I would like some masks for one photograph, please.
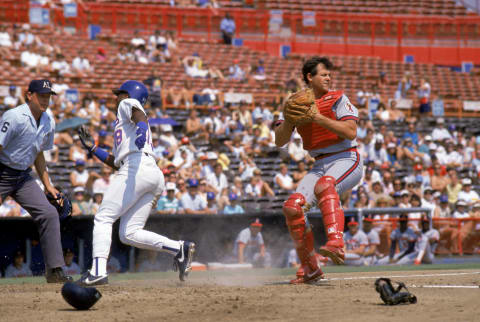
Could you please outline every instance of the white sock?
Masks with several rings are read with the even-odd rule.
[[[96,256],[93,260],[92,267],[89,273],[95,276],[103,276],[107,275],[107,258],[97,257]]]

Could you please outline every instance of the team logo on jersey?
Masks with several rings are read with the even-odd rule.
[[[353,113],[353,109],[352,105],[348,102],[347,101],[346,105],[349,111]]]
[[[324,99],[324,101],[325,101],[329,100],[333,98],[333,95],[328,95],[330,96],[326,96]]]

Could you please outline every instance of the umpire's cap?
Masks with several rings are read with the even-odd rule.
[[[51,82],[47,79],[42,79],[38,80],[32,80],[29,85],[28,90],[29,92],[34,93],[39,93],[43,94],[48,93],[55,95],[57,95],[52,89]]]
[[[100,292],[96,288],[90,287],[86,288],[78,285],[71,282],[66,282],[62,288],[61,293],[66,302],[73,306],[75,308],[79,310],[87,310],[93,306],[102,296]]]

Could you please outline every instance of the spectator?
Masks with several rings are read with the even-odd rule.
[[[74,194],[74,198],[72,201],[72,216],[85,215],[91,215],[93,214],[92,209],[92,202],[86,200],[85,191],[84,187],[79,186],[75,188],[74,188],[73,192]]]
[[[112,179],[113,174],[112,173],[112,169],[108,166],[103,164],[99,175],[97,172],[93,171],[90,173],[91,181],[93,180],[92,190],[103,194],[107,191],[108,186],[109,186]],[[89,186],[88,184],[87,187]]]
[[[419,140],[419,136],[417,131],[416,130],[416,126],[415,122],[411,121],[409,122],[408,123],[408,128],[406,132],[404,133],[403,138],[404,139],[410,138],[414,145],[417,146],[418,146]]]
[[[438,118],[436,122],[436,126],[433,130],[431,135],[434,142],[435,141],[442,141],[446,139],[450,140],[453,139],[452,136],[448,130],[444,127],[445,121],[443,118]]]
[[[177,182],[177,188],[178,192],[175,193],[175,197],[180,200],[181,200],[184,195],[187,194],[188,194],[187,186],[184,179],[179,178]]]
[[[214,167],[214,172],[210,174],[207,178],[208,190],[213,192],[218,195],[222,195],[227,188],[228,190],[228,181],[226,176],[223,172],[222,166],[220,163],[216,163]]]
[[[14,200],[13,200],[11,196],[7,196],[7,197],[0,206],[0,217],[18,217],[22,216],[22,209],[20,205]],[[1,197],[0,196],[0,201],[2,201]]]
[[[267,195],[271,196],[275,195],[269,184],[263,181],[261,177],[261,170],[257,169],[253,170],[253,175],[250,179],[250,183],[246,186],[245,191],[245,193],[251,196],[256,197],[262,197]]]
[[[198,193],[198,180],[194,179],[188,179],[188,192],[182,195],[180,202],[181,207],[186,214],[208,214],[207,204],[206,200],[201,197]]]
[[[369,161],[373,161],[375,165],[379,166],[383,164],[384,163],[388,162],[388,158],[387,153],[384,147],[383,148],[384,139],[382,135],[378,133],[378,134],[375,135],[375,139],[374,144],[368,152],[368,159]]]
[[[191,77],[196,78],[196,77],[201,78],[207,78],[209,74],[209,71],[202,68],[203,63],[199,56],[194,54],[193,56],[188,56],[184,57],[182,61],[185,71],[186,74]]]
[[[218,213],[218,209],[217,204],[215,193],[210,191],[206,193],[207,206],[208,214],[216,214]]]
[[[16,251],[13,257],[13,263],[8,266],[5,271],[5,277],[8,278],[21,277],[25,277],[32,276],[32,272],[25,262],[24,261],[24,256],[22,252],[18,251]]]
[[[166,185],[166,189],[167,195],[165,196],[160,197],[160,198],[157,205],[157,214],[163,215],[164,214],[175,214],[179,212],[180,208],[180,202],[175,196],[176,187],[175,183],[169,181]]]
[[[239,197],[243,197],[245,194],[242,180],[239,176],[235,176],[233,181],[233,185],[234,186],[230,187],[231,192],[238,196]]]
[[[469,178],[466,178],[462,179],[462,190],[458,193],[458,197],[456,197],[460,200],[462,200],[467,203],[467,206],[471,206],[479,201],[479,196],[477,192],[473,190],[472,189],[472,180]]]
[[[221,30],[224,43],[227,44],[231,45],[232,43],[232,39],[234,35],[235,31],[235,23],[234,21],[228,12],[227,12],[221,22],[220,29]]]
[[[243,229],[238,235],[235,241],[234,253],[237,257],[238,263],[242,264],[246,262],[250,262],[256,267],[269,267],[271,262],[271,255],[267,252],[261,231],[263,225],[258,218],[250,224],[250,227]]]
[[[13,44],[11,40],[10,35],[6,27],[7,26],[2,25],[1,27],[0,25],[0,57],[3,57],[4,59],[9,58],[10,54],[9,47],[10,49],[13,45]]]
[[[431,110],[430,101],[431,87],[427,80],[424,78],[420,78],[420,83],[417,94],[420,104],[419,109],[421,114],[430,112]]]
[[[85,76],[85,74],[93,71],[93,69],[88,59],[83,56],[84,55],[83,51],[79,51],[77,57],[74,58],[72,62],[72,69],[77,72],[78,76]]]
[[[293,135],[293,140],[288,143],[288,153],[292,160],[296,162],[298,162],[302,160],[304,160],[309,157],[309,155],[307,151],[303,149],[303,145],[301,137],[296,131]]]
[[[275,186],[279,188],[280,189],[288,191],[292,191],[296,189],[297,185],[298,184],[294,183],[293,179],[288,173],[288,169],[287,164],[283,163],[279,165],[280,171],[275,175],[274,180]]]
[[[161,126],[162,134],[160,135],[160,139],[161,143],[171,150],[175,150],[177,148],[178,142],[177,138],[173,135],[173,130],[172,125],[168,124],[164,124]]]
[[[163,107],[162,97],[163,81],[156,69],[152,68],[150,77],[144,81],[144,85],[148,86],[149,95],[149,99],[151,107],[155,109]],[[160,111],[157,109],[157,116],[164,116],[162,115],[158,115]]]
[[[71,172],[70,177],[70,182],[73,188],[74,187],[80,187],[84,188],[86,186],[87,182],[89,179],[89,172],[86,170],[85,165],[85,161],[78,159],[75,163],[75,167],[73,171]]]
[[[306,166],[305,161],[301,160],[299,161],[298,162],[298,169],[295,171],[294,171],[292,175],[294,183],[296,183],[298,184],[305,176],[308,172],[308,170]]]
[[[184,133],[188,136],[192,136],[199,132],[203,127],[201,123],[201,119],[198,116],[198,112],[194,109],[192,109],[190,113],[189,117],[186,121],[186,133]]]
[[[73,262],[74,256],[74,252],[70,249],[68,248],[64,250],[64,258],[65,264],[63,267],[65,274],[72,275],[81,274],[81,270],[77,263]]]
[[[87,158],[87,153],[83,148],[82,144],[78,135],[76,135],[72,138],[74,139],[74,144],[70,147],[69,152],[69,160],[75,162],[79,160],[86,162]]]
[[[238,197],[236,193],[231,192],[228,197],[229,199],[230,205],[226,205],[223,210],[223,214],[227,215],[234,214],[242,214],[245,212],[241,205],[238,202]]]
[[[134,31],[134,36],[131,40],[130,42],[131,44],[134,48],[138,48],[140,46],[145,46],[146,44],[145,40],[139,35],[139,31],[137,30]]]
[[[245,72],[239,65],[239,59],[234,59],[233,62],[233,66],[232,64],[229,68],[229,77],[227,78],[238,81],[243,81],[245,78]]]
[[[95,55],[95,60],[98,62],[105,62],[107,59],[107,55],[106,50],[102,47],[98,47],[97,50],[96,57]]]
[[[259,59],[258,61],[258,65],[254,65],[252,68],[251,72],[253,79],[257,80],[258,81],[263,81],[266,79],[266,75],[264,63],[263,59]]]
[[[455,205],[456,207],[456,208],[453,214],[453,218],[461,219],[470,217],[469,216],[469,214],[467,210],[468,208],[468,203],[465,201],[459,198]]]
[[[397,91],[395,93],[395,99],[403,98],[407,98],[408,91],[409,91],[412,85],[411,77],[409,72],[406,72],[404,77],[402,78],[398,84],[397,89]]]
[[[449,205],[448,198],[449,197],[445,195],[441,195],[439,201],[439,205],[435,208],[434,213],[434,217],[437,218],[450,218],[451,216],[451,211]]]
[[[95,214],[97,213],[103,200],[103,198],[104,192],[100,191],[94,189],[92,193],[93,193],[92,202],[92,213]]]
[[[13,108],[19,105],[24,103],[24,98],[17,94],[17,87],[14,85],[10,85],[9,88],[9,92],[5,97],[3,103],[7,108]]]
[[[344,234],[345,248],[346,246],[345,257],[345,265],[352,265],[359,266],[364,265],[364,261],[363,254],[365,250],[369,243],[367,236],[362,230],[359,230],[358,223],[354,219],[348,222],[348,231]]]
[[[53,71],[58,73],[59,75],[63,75],[70,74],[70,66],[66,60],[64,55],[62,54],[56,54],[55,61],[52,62],[51,67]]]
[[[442,173],[442,166],[438,163],[433,164],[434,169],[434,173],[432,177],[431,175],[431,185],[434,190],[439,191],[444,191],[444,190],[447,186],[449,182],[448,178]]]

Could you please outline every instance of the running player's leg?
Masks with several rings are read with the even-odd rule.
[[[167,252],[175,256],[179,252],[181,245],[180,241],[175,241],[161,235],[143,229],[156,199],[153,193],[145,193],[125,214],[121,215],[119,233],[121,242],[132,246],[144,249]]]

